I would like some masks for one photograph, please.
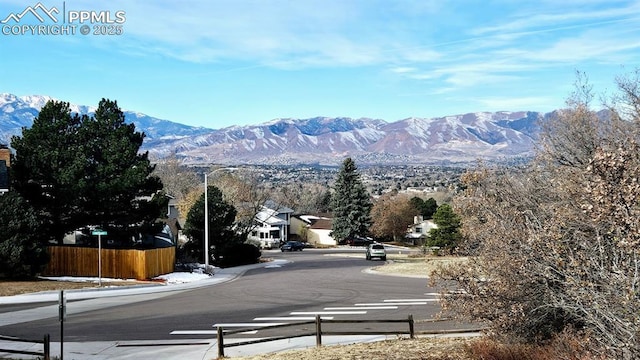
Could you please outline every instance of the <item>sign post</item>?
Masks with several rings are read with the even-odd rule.
[[[107,235],[107,232],[99,229],[94,229],[96,230],[92,231],[92,235],[97,235],[98,237],[98,269],[99,287],[101,287],[101,273],[102,275],[101,266],[101,236],[103,235]]]
[[[60,290],[59,297],[59,310],[60,332],[60,360],[63,360],[63,354],[64,334],[64,322],[66,318],[66,298],[64,294],[64,290]]]

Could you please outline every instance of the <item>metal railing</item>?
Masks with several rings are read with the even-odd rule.
[[[44,360],[50,360],[50,338],[49,334],[45,334],[43,340],[32,340],[22,339],[14,337],[0,335],[0,340],[13,342],[17,342],[37,344],[43,344],[43,352],[38,352],[31,351],[8,349],[0,348],[0,353],[4,353],[19,354],[27,355],[42,356]]]
[[[377,320],[334,320],[322,319],[320,315],[316,315],[315,321],[309,321],[295,322],[284,324],[280,324],[268,327],[269,330],[274,329],[305,325],[315,324],[315,330],[311,332],[301,333],[293,335],[268,337],[262,339],[243,341],[225,344],[224,339],[224,335],[231,335],[250,331],[265,330],[265,327],[255,328],[249,328],[227,331],[222,327],[217,327],[218,358],[225,357],[224,348],[233,347],[253,344],[301,337],[312,336],[316,336],[316,346],[322,346],[322,335],[396,335],[409,334],[410,338],[415,338],[414,321],[412,315],[408,315],[407,319]],[[408,323],[408,331],[322,331],[322,324],[360,324],[363,323]]]

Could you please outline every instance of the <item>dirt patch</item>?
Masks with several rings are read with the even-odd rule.
[[[87,281],[82,282],[70,281],[61,281],[41,279],[30,281],[22,281],[0,280],[0,296],[10,296],[28,293],[34,293],[48,291],[53,291],[77,289],[98,288],[99,286],[97,282]],[[129,286],[147,282],[116,280],[102,280],[102,287],[115,286]]]
[[[466,262],[469,260],[464,257],[448,257],[432,256],[418,257],[418,258],[399,255],[388,255],[389,260],[386,264],[372,268],[372,271],[383,274],[429,278],[433,271],[439,268]]]
[[[341,360],[345,359],[352,360],[451,360],[466,360],[470,359],[465,350],[465,345],[474,339],[462,338],[419,338],[417,339],[403,339],[345,345],[327,346],[302,350],[295,350],[276,353],[264,354],[256,356],[232,358],[239,360]]]

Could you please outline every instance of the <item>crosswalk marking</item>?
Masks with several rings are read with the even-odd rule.
[[[171,335],[217,335],[217,330],[175,330],[169,333]],[[258,330],[254,330],[252,331],[248,331],[240,333],[241,334],[256,334]],[[224,332],[229,332],[225,330]]]
[[[358,303],[354,305],[357,306],[361,306],[365,307],[370,306],[402,306],[421,305],[425,305],[427,304],[426,300],[421,302],[408,302],[388,303]],[[439,301],[434,299],[429,301]]]
[[[315,320],[315,317],[310,317],[312,316],[305,317],[299,316],[297,317],[263,317],[255,318],[252,320],[257,321],[300,321]],[[322,316],[321,319],[326,320],[333,320],[334,318],[335,317],[329,316],[330,317],[324,316]]]
[[[170,335],[215,335],[217,334],[217,330],[177,330],[170,332]]]
[[[378,303],[357,303],[353,306],[337,307],[326,307],[321,311],[298,311],[289,313],[292,316],[274,317],[257,317],[252,320],[257,322],[239,323],[218,323],[211,326],[215,328],[221,327],[226,328],[240,328],[244,327],[251,328],[269,327],[288,324],[290,322],[315,320],[319,314],[323,320],[333,320],[335,316],[325,316],[328,315],[365,315],[370,310],[396,310],[401,306],[417,306],[440,301],[441,293],[424,293],[425,296],[433,296],[438,298],[391,299],[386,299]],[[169,333],[172,335],[215,335],[218,330],[176,330]],[[258,330],[244,332],[241,334],[256,334]]]
[[[308,312],[291,312],[290,315],[360,315],[367,314],[367,311],[312,311]]]
[[[218,323],[211,326],[215,328],[220,327],[228,328],[226,327],[265,327],[281,325],[286,324],[284,323]]]
[[[355,306],[353,307],[327,307],[323,309],[327,311],[344,310],[391,310],[399,308],[396,306]]]

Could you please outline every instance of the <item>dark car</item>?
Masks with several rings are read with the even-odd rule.
[[[369,238],[361,237],[357,236],[348,240],[348,244],[352,246],[362,246],[366,247],[373,243],[373,240]]]
[[[305,246],[302,242],[296,241],[289,241],[280,247],[282,252],[287,251],[302,251]]]

